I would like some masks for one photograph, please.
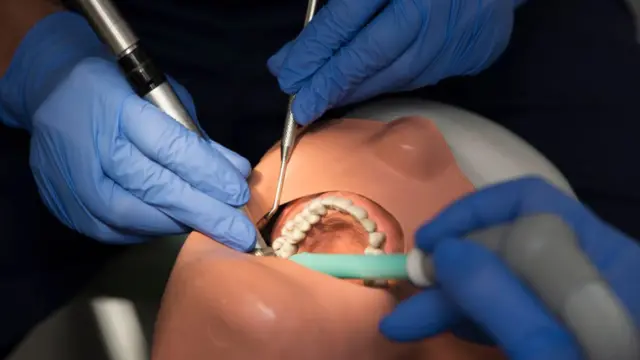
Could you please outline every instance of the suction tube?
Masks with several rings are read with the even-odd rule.
[[[407,256],[403,254],[374,255],[333,254],[301,253],[292,256],[288,259],[308,268],[334,277],[346,279],[355,279],[374,280],[378,279],[393,280],[408,280],[407,269]]]

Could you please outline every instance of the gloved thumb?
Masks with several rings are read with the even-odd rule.
[[[291,41],[286,44],[275,54],[270,58],[269,58],[267,62],[267,66],[271,74],[278,77],[286,59],[294,43],[295,42]]]
[[[191,117],[197,124],[200,129],[200,127],[198,122],[196,108],[192,97],[186,88],[179,83],[172,77],[167,75],[167,80]]]
[[[383,335],[391,340],[401,342],[409,342],[416,341],[435,336],[448,330],[463,319],[456,306],[452,303],[440,289],[434,288],[432,289],[427,289],[401,302],[393,311],[380,322],[379,329]]]
[[[246,179],[251,172],[252,168],[250,163],[248,160],[237,153],[228,149],[225,147],[213,141],[209,141],[210,145],[226,158]]]

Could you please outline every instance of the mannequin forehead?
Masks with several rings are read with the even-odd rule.
[[[480,187],[526,175],[536,175],[544,178],[571,196],[575,196],[566,178],[548,159],[525,141],[501,126],[478,115],[460,108],[421,99],[402,98],[375,101],[355,109],[347,115],[354,118],[371,119],[382,122],[391,122],[399,118],[409,116],[419,116],[430,119],[436,126],[451,150],[458,166],[464,174],[476,187]]]
[[[375,202],[391,214],[401,223],[404,234],[412,234],[419,225],[449,203],[467,192],[472,191],[473,187],[456,166],[453,156],[439,131],[430,120],[418,117],[405,117],[388,123],[379,121],[356,119],[337,119],[302,134],[290,160],[282,194],[281,205],[309,195],[333,191],[344,191],[361,195]],[[252,193],[247,207],[251,218],[255,221],[265,215],[273,202],[280,163],[279,144],[275,145],[261,160],[250,177],[249,182]]]

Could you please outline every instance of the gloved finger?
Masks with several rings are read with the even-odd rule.
[[[194,121],[198,122],[197,118],[197,114],[195,104],[191,95],[186,88],[179,83],[171,76],[167,75],[167,80],[182,103],[187,111]]]
[[[296,95],[293,105],[294,116],[300,124],[305,125],[321,116],[324,112],[340,103],[364,81],[389,65],[410,47],[419,32],[421,25],[421,15],[415,5],[407,5],[407,2],[392,2],[346,46],[337,51],[333,57],[314,74],[309,83],[305,84]],[[379,88],[373,95],[382,94],[387,88]],[[397,34],[408,34],[401,37]]]
[[[244,205],[249,197],[249,190],[246,181],[241,173],[207,140],[201,138],[196,134],[188,130],[152,105],[137,97],[130,97],[124,107],[121,126],[123,133],[142,154],[156,163],[170,170],[191,186],[208,195],[218,200],[234,206]]]
[[[441,79],[430,74],[442,74],[441,65],[450,66],[439,61],[438,56],[446,41],[445,37],[435,35],[430,39],[428,47],[420,46],[411,46],[400,56],[388,66],[363,81],[360,85],[337,104],[340,106],[367,100],[380,94],[382,89],[386,92],[392,92],[407,91],[435,83]],[[450,12],[450,3],[445,1],[437,1],[429,4],[429,28],[428,33],[439,34],[446,32],[450,21],[449,17],[445,15]],[[424,59],[420,64],[415,64],[417,58]],[[413,28],[414,32],[423,38],[424,34],[420,35],[417,29]],[[425,41],[421,41],[416,38],[413,44]]]
[[[201,126],[197,118],[196,108],[191,95],[183,86],[178,83],[171,77],[167,76],[169,82],[191,116],[196,123],[200,131],[209,142],[212,147],[221,154],[246,178],[251,173],[251,165],[248,160],[236,153],[213,141],[209,137]]]
[[[457,323],[461,321],[462,316],[456,305],[450,301],[440,289],[434,288],[432,289],[427,289],[401,302],[393,311],[380,322],[379,329],[383,335],[391,340],[401,342],[408,342],[415,341],[434,336],[447,330]]]
[[[66,168],[58,163],[58,158],[42,143],[47,139],[36,129],[33,134],[31,143],[30,164],[45,204],[57,214],[66,225],[88,235],[100,234],[99,240],[114,243],[130,243],[139,242],[139,235],[177,234],[184,232],[183,226],[163,213],[143,202],[106,177],[101,166],[91,158],[95,155],[80,151],[68,151],[65,160],[71,163],[95,164],[90,167],[90,173],[72,173],[72,180],[76,186],[70,187],[66,182],[68,178],[59,170]],[[87,214],[87,218],[82,220],[66,218],[67,213]],[[82,201],[72,201],[61,204],[60,199],[72,199],[78,197]],[[45,170],[40,169],[41,164],[54,164]],[[54,183],[54,181],[64,181],[64,183]]]
[[[232,248],[244,251],[252,249],[255,244],[255,229],[251,221],[238,210],[201,191],[188,183],[175,173],[148,158],[129,142],[116,148],[115,152],[101,159],[105,174],[126,190],[146,203],[166,214],[177,221],[210,237]]]
[[[430,253],[439,239],[451,237],[459,238],[472,231],[511,221],[521,216],[544,212],[557,214],[574,227],[586,216],[591,216],[579,203],[538,177],[526,177],[483,188],[456,201],[418,230],[416,234],[416,247]]]
[[[170,84],[174,90],[177,96],[180,100],[189,114],[203,137],[208,140],[211,140],[199,122],[197,115],[196,107],[191,95],[185,87],[180,84],[174,79],[167,75],[167,79]]]
[[[458,239],[448,238],[437,245],[433,254],[434,264],[438,282],[442,289],[461,310],[481,328],[491,335],[512,359],[530,359],[532,354],[543,359],[580,359],[580,351],[571,335],[554,318],[548,310],[515,276],[495,255],[481,245]]]
[[[252,170],[250,162],[248,160],[237,153],[213,141],[210,141],[210,145],[229,161],[240,173],[244,178],[248,177]]]
[[[290,49],[278,76],[278,80],[283,91],[289,94],[297,93],[305,81],[315,73],[344,45],[350,42],[367,23],[389,0],[330,0],[325,6],[320,9],[313,19],[302,31]],[[286,46],[273,56],[277,58],[283,58],[282,53],[287,51]]]
[[[269,58],[267,62],[267,66],[270,72],[274,76],[279,77],[280,72],[292,48],[295,43],[295,40],[286,43],[276,54]]]
[[[139,236],[162,236],[186,233],[189,229],[179,222],[133,195],[109,178],[103,176],[98,182],[96,193],[86,198],[92,200],[85,202],[85,206],[94,208],[90,211],[112,231],[118,231],[132,234],[130,243],[139,242]],[[121,244],[127,238],[120,234],[114,240]],[[108,232],[100,232],[106,235],[100,238],[108,242]]]

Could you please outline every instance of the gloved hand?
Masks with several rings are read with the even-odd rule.
[[[301,124],[307,124],[320,116],[327,110],[333,107],[365,100],[384,93],[406,91],[434,84],[447,77],[476,74],[490,65],[505,49],[511,34],[514,8],[525,0],[418,0],[414,1],[384,0],[330,0],[318,13],[297,39],[287,44],[267,62],[272,74],[277,77],[282,90],[289,94],[297,94],[293,106],[294,117]]]
[[[449,329],[466,338],[479,339],[473,329],[480,329],[505,350],[510,359],[581,359],[581,354],[571,335],[554,318],[542,304],[515,276],[498,257],[479,244],[460,238],[471,231],[511,221],[519,217],[542,212],[556,214],[566,221],[574,230],[583,249],[632,315],[635,325],[640,326],[640,283],[636,280],[640,269],[640,246],[632,239],[599,219],[579,203],[545,182],[535,178],[525,178],[485,188],[454,203],[416,233],[416,247],[432,253],[439,284],[438,288],[428,289],[401,303],[380,325],[381,332],[392,340],[411,341],[429,337]]]
[[[245,178],[251,170],[247,160],[210,140],[201,138],[184,128],[154,106],[135,95],[104,46],[100,43],[85,20],[73,13],[58,13],[44,19],[31,30],[21,44],[6,75],[0,81],[2,97],[0,118],[8,124],[28,129],[32,133],[30,162],[40,193],[46,205],[60,221],[86,235],[110,243],[132,243],[153,236],[183,233],[192,227],[227,245],[242,250],[254,248],[255,230],[249,219],[234,208],[248,201],[249,191]],[[193,116],[195,112],[193,102],[186,90],[174,83],[174,88]]]

